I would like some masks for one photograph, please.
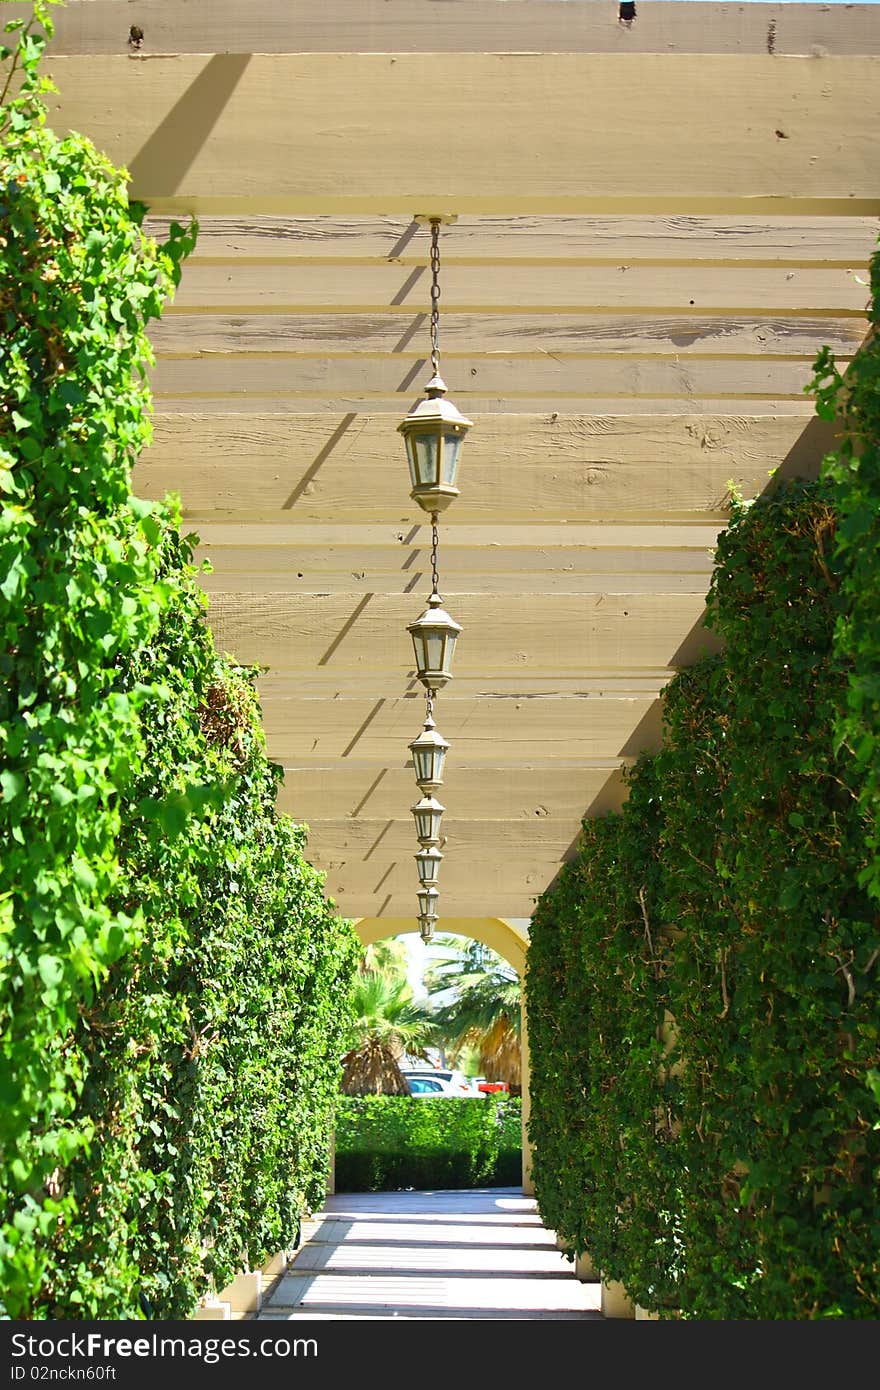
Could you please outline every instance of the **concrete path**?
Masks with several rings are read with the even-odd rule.
[[[366,1318],[371,1319],[601,1319],[599,1283],[580,1283],[571,1264],[556,1248],[555,1236],[542,1225],[535,1202],[513,1187],[484,1190],[338,1194],[328,1197],[323,1211],[304,1224],[300,1248],[258,1315],[259,1320]]]

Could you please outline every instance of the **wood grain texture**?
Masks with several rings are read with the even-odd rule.
[[[658,358],[645,355],[583,356],[552,351],[540,356],[507,355],[445,359],[446,378],[456,379],[455,400],[465,412],[472,393],[495,392],[512,400],[535,394],[554,404],[590,392],[601,395],[619,392],[634,400],[642,396],[698,400],[730,393],[742,399],[786,396],[800,399],[813,376],[812,363],[822,341],[818,339],[811,354],[794,360],[771,356],[764,358]],[[367,400],[399,393],[403,415],[413,395],[431,374],[425,356],[376,357],[365,355],[322,357],[294,354],[270,353],[209,355],[160,360],[151,373],[152,390],[168,402],[215,396],[226,402],[231,396],[312,395],[324,393],[329,397],[349,391]]]
[[[717,512],[725,507],[731,479],[750,496],[765,488],[771,471],[781,467],[801,473],[812,472],[833,442],[833,431],[814,422],[771,416],[753,418],[687,415],[657,419],[636,416],[594,417],[545,414],[479,418],[466,443],[460,471],[461,495],[449,512],[449,529],[483,519],[495,525],[516,516],[535,521],[562,518],[579,522],[604,515]],[[357,479],[369,479],[369,517],[395,522],[410,509],[408,474],[396,426],[400,417],[351,414],[339,416],[274,416],[158,417],[154,441],[135,471],[135,488],[151,498],[178,489],[187,514],[207,515],[210,511],[290,513],[302,523],[363,518],[363,490]]]
[[[692,413],[746,417],[761,414],[802,418],[802,424],[815,415],[815,403],[806,397],[778,396],[739,396],[735,393],[691,400],[679,396],[650,396],[643,394],[635,400],[624,391],[614,395],[591,395],[586,391],[580,395],[551,400],[530,395],[513,397],[509,395],[467,393],[468,416],[565,413],[609,417],[639,413],[647,420],[659,416]],[[154,402],[156,417],[204,414],[262,413],[282,415],[322,414],[339,419],[349,414],[394,414],[399,422],[405,408],[416,405],[423,395],[422,389],[415,389],[410,396],[364,396],[353,392],[331,396],[243,394],[187,397],[183,400],[158,396]],[[450,392],[452,398],[460,393]]]
[[[708,587],[708,565],[692,571],[676,563],[667,570],[635,571],[625,569],[626,559],[621,556],[612,573],[575,573],[572,564],[538,570],[528,564],[518,568],[512,559],[507,569],[492,569],[487,573],[475,555],[468,574],[454,578],[444,563],[444,596],[451,597],[460,592],[518,595],[523,591],[524,575],[528,572],[530,592],[538,594],[559,593],[593,595],[610,592],[643,593],[658,590],[706,595]],[[429,555],[420,567],[405,572],[387,573],[376,567],[369,567],[369,557],[355,556],[352,562],[362,567],[354,570],[322,569],[319,562],[309,565],[309,556],[300,555],[297,562],[308,567],[296,572],[280,560],[278,569],[271,568],[271,562],[246,552],[240,568],[228,563],[229,552],[209,552],[202,548],[197,558],[209,558],[214,570],[200,577],[201,586],[207,594],[228,591],[231,587],[250,594],[288,592],[306,595],[318,588],[323,592],[381,591],[387,594],[423,593],[431,575]]]
[[[461,931],[463,922],[469,919],[492,917],[528,920],[534,911],[538,890],[530,890],[519,895],[482,889],[477,874],[468,889],[452,891],[448,886],[444,891],[442,913],[438,930],[443,931],[445,922],[454,922],[457,931]],[[325,890],[343,917],[366,918],[389,922],[389,935],[418,930],[414,890],[397,894],[345,893],[340,900],[331,874]]]
[[[644,310],[681,310],[689,315],[719,311],[815,314],[818,310],[864,317],[868,295],[864,267],[719,266],[711,263],[648,265],[637,261],[612,265],[449,265],[442,275],[442,312],[537,310],[550,313],[572,308]],[[319,307],[328,310],[397,310],[402,337],[415,313],[430,309],[430,276],[424,268],[382,264],[361,265],[233,262],[196,262],[186,267],[170,313],[206,308],[290,310]]]
[[[446,513],[442,544],[446,558],[457,548],[467,552],[492,546],[529,547],[555,552],[584,547],[600,551],[632,550],[650,560],[654,555],[672,549],[698,553],[713,548],[726,522],[694,518],[683,521],[604,521],[593,523],[556,524],[549,522],[494,524],[489,539],[484,526],[455,524],[455,510]],[[332,521],[303,528],[292,518],[250,523],[241,517],[205,520],[199,533],[206,547],[250,547],[256,545],[285,548],[296,545],[300,537],[319,547],[397,546],[403,562],[413,544],[430,545],[430,524],[424,513],[419,512],[415,526],[374,524],[361,518],[357,526]]]
[[[455,764],[496,764],[500,739],[509,765],[528,764],[530,760],[621,759],[634,727],[647,720],[652,729],[646,742],[653,742],[658,725],[650,719],[657,693],[641,696],[589,694],[573,695],[518,695],[463,698],[446,690],[436,713],[437,727],[453,745],[454,757],[448,780],[448,806],[454,804]],[[352,758],[398,769],[409,763],[408,743],[422,730],[425,704],[414,691],[411,698],[332,697],[329,689],[324,698],[305,699],[279,696],[264,701],[264,720],[271,756],[285,764],[313,765]],[[413,802],[418,794],[413,783]]]
[[[528,312],[480,314],[448,313],[442,315],[442,353],[452,375],[459,375],[467,358],[508,352],[532,360],[550,352],[663,355],[686,358],[699,353],[726,356],[760,355],[814,357],[818,345],[828,345],[834,352],[848,357],[861,346],[869,327],[865,317],[789,316],[784,312],[745,316],[730,311],[713,315],[630,313],[625,314]],[[394,360],[408,363],[429,344],[427,315],[418,311],[402,317],[397,313],[171,313],[151,326],[150,338],[158,357],[258,353],[335,354],[344,358],[366,353],[394,355]]]
[[[456,674],[566,676],[591,667],[604,671],[635,671],[674,664],[680,647],[701,622],[704,604],[697,594],[654,594],[540,597],[512,604],[501,595],[456,595],[454,619],[464,626],[455,657]],[[327,673],[383,671],[390,686],[401,689],[414,669],[411,643],[405,627],[425,608],[425,596],[368,594],[265,595],[221,593],[213,594],[207,615],[219,648],[233,653],[240,662],[265,664],[273,674],[327,667]]]
[[[70,0],[54,17],[56,32],[51,52],[72,54],[127,53],[131,20],[135,17],[143,30],[142,53],[203,53],[208,42],[213,52],[284,53],[303,51],[453,52],[510,49],[628,53],[863,53],[880,51],[880,39],[872,5],[847,5],[843,24],[835,8],[811,4],[691,4],[686,12],[669,3],[644,6],[630,29],[618,25],[614,6],[589,0],[521,0],[514,5],[497,0],[468,0],[468,4],[435,4],[425,0],[335,0],[331,9],[321,0],[250,0],[246,6],[234,0],[140,0],[134,7],[129,0]],[[28,14],[28,6],[11,5],[10,14]]]
[[[872,56],[814,57],[542,53],[509,55],[462,53],[444,73],[444,101],[432,112],[432,159],[425,160],[423,124],[411,118],[436,78],[436,61],[430,54],[368,55],[358,54],[54,57],[49,70],[60,92],[49,101],[52,126],[80,130],[132,174],[131,192],[160,212],[185,207],[226,213],[402,212],[608,212],[602,200],[623,200],[631,212],[723,213],[729,204],[748,202],[748,213],[828,210],[869,216],[877,213],[880,59]],[[291,157],[290,136],[296,131],[296,158]]]
[[[449,817],[444,860],[440,866],[441,906],[447,911],[448,894],[472,891],[474,875],[479,877],[482,890],[506,895],[540,893],[575,850],[565,828],[537,818],[533,822],[494,820],[485,825],[471,821],[454,823]],[[414,908],[418,879],[413,855],[418,849],[412,819],[407,820],[322,822],[309,838],[309,858],[328,875],[327,889],[345,903],[351,898],[371,893],[377,903],[388,897],[410,893]],[[491,853],[486,852],[487,838],[493,847]],[[447,830],[447,816],[442,829]]]
[[[572,592],[582,591],[579,586],[593,584],[627,593],[643,587],[656,587],[660,575],[663,585],[705,584],[711,567],[711,552],[671,548],[662,552],[570,546],[565,548],[508,547],[491,540],[476,548],[443,546],[444,591],[450,592],[476,584],[491,589],[521,589],[526,584],[537,591],[572,584]],[[352,545],[329,547],[310,543],[310,528],[304,524],[285,546],[247,546],[204,544],[196,548],[196,560],[208,560],[215,568],[201,580],[209,588],[217,588],[224,577],[226,590],[285,588],[292,592],[332,591],[346,584],[349,592],[361,587],[393,592],[398,583],[408,592],[423,586],[430,571],[430,543],[424,535],[406,547],[358,545],[358,528],[353,528]]]
[[[787,264],[834,263],[845,268],[866,264],[876,246],[880,224],[876,217],[741,217],[737,219],[688,216],[591,217],[558,215],[554,216],[483,217],[463,216],[443,231],[441,246],[444,266],[460,261],[603,261],[613,264],[634,261],[778,262]],[[201,219],[197,244],[188,265],[200,260],[379,261],[413,266],[429,264],[430,230],[406,217],[228,217],[209,215]],[[151,215],[144,222],[148,234],[165,239],[171,218]]]
[[[457,755],[448,775],[445,791],[448,806],[458,824],[468,820],[485,821],[502,814],[508,819],[530,822],[546,818],[573,827],[588,809],[592,815],[621,807],[625,792],[619,765],[610,763],[600,767],[562,762],[544,766],[533,759],[519,765],[466,764]],[[301,821],[320,823],[323,819],[338,820],[363,815],[378,820],[396,819],[411,804],[415,787],[412,770],[398,765],[387,767],[355,760],[312,767],[287,766],[277,802],[279,811]]]

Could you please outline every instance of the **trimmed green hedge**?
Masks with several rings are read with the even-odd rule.
[[[336,1138],[336,1190],[341,1191],[375,1191],[407,1189],[466,1188],[519,1185],[522,1179],[521,1102],[518,1097],[501,1100],[449,1097],[426,1100],[397,1096],[340,1097],[337,1103]]]
[[[78,135],[58,140],[46,127],[37,67],[49,21],[38,4],[38,24],[22,28],[3,57],[20,68],[19,94],[0,110],[0,880],[0,1316],[28,1319],[187,1317],[200,1296],[295,1241],[301,1214],[322,1200],[357,940],[323,895],[323,878],[304,860],[305,829],[274,813],[279,771],[267,758],[252,676],[215,651],[191,558],[173,507],[138,501],[130,492],[131,465],[150,441],[147,324],[173,292],[194,235],[177,227],[164,248],[145,236],[127,198],[125,177]]]
[[[685,1317],[732,1319],[876,1318],[880,1310],[880,1048],[877,811],[875,743],[880,673],[880,552],[875,542],[880,503],[880,343],[865,348],[847,400],[848,447],[825,464],[822,481],[782,484],[751,504],[736,503],[716,555],[708,618],[725,650],[675,677],[663,696],[664,744],[630,770],[623,813],[585,822],[577,856],[536,907],[528,959],[534,1181],[543,1217],[646,1309],[678,1308]],[[834,396],[833,368],[819,362]]]

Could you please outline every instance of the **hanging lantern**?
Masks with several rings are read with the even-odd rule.
[[[439,242],[440,216],[416,220],[429,220],[431,229],[430,261],[432,274],[430,327],[431,349],[431,377],[425,387],[425,397],[407,415],[398,427],[405,442],[412,486],[411,497],[421,508],[435,516],[445,509],[459,494],[456,482],[462,443],[473,422],[466,418],[452,402],[444,399],[447,389],[439,371],[439,281],[440,263]]]
[[[420,934],[422,941],[426,943],[431,940],[437,920],[436,915],[419,915],[418,919]]]
[[[445,809],[432,795],[420,799],[411,809],[415,820],[416,834],[422,848],[437,847],[440,841],[440,826],[442,815]]]
[[[422,849],[414,856],[421,885],[425,888],[436,888],[439,881],[439,868],[443,858],[442,853],[434,846]]]
[[[398,427],[405,440],[412,487],[410,497],[426,511],[435,515],[445,509],[460,494],[456,484],[461,445],[473,422],[465,417],[452,402],[442,399],[448,389],[437,371],[425,386],[426,397],[411,410]]]
[[[428,917],[437,920],[437,905],[439,897],[439,891],[433,887],[424,887],[417,892],[417,898],[419,905],[419,918]]]
[[[413,756],[416,782],[422,791],[430,794],[443,784],[443,768],[447,751],[450,745],[436,730],[432,716],[428,713],[423,730],[408,746]]]
[[[418,677],[429,691],[441,688],[453,677],[451,668],[457,639],[463,628],[442,608],[442,600],[435,590],[428,599],[428,608],[407,629],[412,638]]]

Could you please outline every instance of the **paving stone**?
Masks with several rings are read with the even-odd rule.
[[[555,1233],[543,1227],[534,1201],[512,1188],[469,1191],[334,1194],[302,1227],[301,1245],[258,1316],[258,1320],[430,1318],[459,1319],[555,1318],[601,1320],[599,1285],[580,1282],[573,1265],[557,1247]]]

